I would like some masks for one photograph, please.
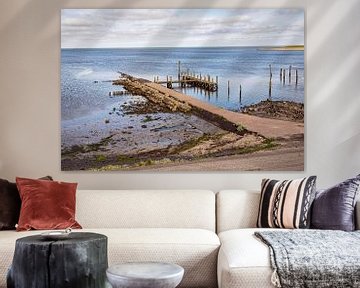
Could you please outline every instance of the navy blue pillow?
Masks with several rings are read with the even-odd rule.
[[[360,174],[354,178],[348,179],[334,186],[327,189],[317,191],[312,207],[311,222],[311,228],[317,229],[338,230],[351,231],[355,230],[355,207],[357,195],[359,191],[360,181]]]

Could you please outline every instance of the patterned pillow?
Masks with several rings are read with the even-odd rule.
[[[261,187],[261,195],[257,223],[257,227],[270,228],[286,228],[290,229],[297,228],[309,228],[310,222],[310,207],[315,195],[315,191],[316,176],[311,176],[302,179],[286,180],[282,181],[267,179],[263,179]]]

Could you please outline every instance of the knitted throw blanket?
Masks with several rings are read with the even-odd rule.
[[[261,239],[270,248],[271,264],[274,271],[271,281],[277,287],[289,288],[306,287],[310,288],[335,287],[360,287],[360,231],[348,232],[324,230],[303,230],[269,231],[255,232],[255,236]]]

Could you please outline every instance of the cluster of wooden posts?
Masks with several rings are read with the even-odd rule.
[[[196,74],[188,69],[185,71],[181,71],[181,63],[182,62],[178,61],[178,79],[174,81],[172,76],[166,76],[166,80],[163,81],[159,79],[159,75],[154,77],[154,82],[161,84],[166,84],[167,88],[172,89],[174,84],[179,84],[180,87],[197,87],[205,91],[210,92],[218,92],[218,83],[219,79],[216,75],[215,79],[209,75]],[[284,68],[280,68],[280,83],[285,84],[287,78],[290,85],[291,84],[292,78],[292,72],[295,71],[295,84],[297,87],[299,78],[298,69],[294,68],[290,65],[288,70]],[[270,63],[269,65],[270,74],[269,85],[269,98],[271,98],[272,86],[272,68]],[[230,81],[227,81],[227,90],[228,98],[230,95]],[[242,87],[243,86],[239,85],[239,97],[240,103],[242,96]]]
[[[109,91],[109,96],[120,96],[125,95],[129,95],[131,94],[127,91],[111,91],[110,93]]]
[[[291,84],[292,78],[292,72],[294,69],[295,73],[295,84],[297,87],[298,83],[298,79],[299,75],[298,73],[298,69],[292,67],[292,65],[290,65],[288,70],[287,70],[284,68],[280,68],[280,84],[281,82],[284,86],[286,82],[287,73],[288,71],[288,83]],[[269,78],[270,76],[269,83],[269,98],[271,98],[272,84],[272,68],[270,63],[269,66]]]
[[[160,81],[158,76],[154,77],[154,82],[161,84],[166,84],[169,89],[173,89],[173,84],[177,83],[181,87],[186,87],[188,86],[193,87],[197,87],[206,91],[212,92],[216,92],[218,89],[218,76],[215,77],[215,79],[209,75],[195,74],[197,73],[192,72],[188,69],[185,71],[181,71],[181,63],[182,62],[178,61],[178,80],[173,80],[172,76],[166,76],[166,81]]]
[[[284,85],[286,81],[286,75],[287,70],[282,68],[280,68],[280,83],[281,81]],[[288,82],[291,83],[292,79],[292,71],[293,69],[291,65],[290,64],[288,71]],[[295,68],[294,70],[295,72],[295,85],[298,85],[298,69]]]

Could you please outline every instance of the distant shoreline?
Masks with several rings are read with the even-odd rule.
[[[266,51],[271,50],[292,51],[293,50],[299,51],[303,51],[304,49],[304,45],[287,45],[285,46],[194,46],[184,47],[186,46],[178,47],[156,46],[134,47],[61,47],[61,50],[103,50],[110,49],[108,50],[120,49],[118,50],[125,49],[212,49],[217,48],[217,49],[221,48],[225,49],[244,48],[254,48],[260,50]]]
[[[287,46],[277,46],[271,47],[259,48],[259,50],[266,51],[304,51],[304,45],[291,45]]]

